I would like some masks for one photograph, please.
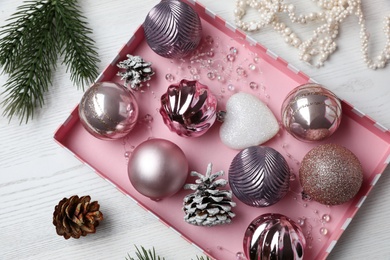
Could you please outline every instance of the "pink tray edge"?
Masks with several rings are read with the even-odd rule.
[[[194,6],[203,19],[210,21],[214,20],[214,25],[223,32],[229,35],[233,35],[241,37],[245,41],[253,45],[249,48],[258,48],[264,51],[268,59],[276,60],[272,64],[278,67],[291,77],[298,77],[300,82],[315,81],[309,77],[304,73],[298,70],[293,66],[285,61],[270,50],[256,42],[244,33],[225,21],[217,15],[215,15],[208,9],[202,5],[194,1],[189,1],[183,0]],[[76,107],[66,121],[58,127],[55,133],[54,138],[57,143],[70,152],[81,161],[93,169],[96,173],[114,186],[124,194],[129,197],[139,205],[150,213],[154,215],[163,223],[174,230],[190,243],[201,249],[206,254],[208,253],[199,247],[184,234],[180,234],[177,230],[162,219],[154,214],[153,211],[146,206],[132,198],[121,186],[112,182],[106,176],[91,165],[87,164],[83,159],[79,157],[67,148],[62,142],[68,130],[79,120],[78,115],[78,107]],[[390,145],[390,133],[388,129],[365,114],[355,107],[342,99],[344,112]],[[118,54],[109,65],[108,65],[97,79],[96,82],[103,81],[107,78],[111,78],[115,72],[115,67],[116,61],[125,56],[131,48],[139,44],[143,39],[143,29],[141,25],[132,37],[121,49]],[[353,212],[347,212],[350,216],[340,229],[345,230],[348,225],[378,180],[390,161],[390,155],[382,159],[383,164],[377,166],[377,173],[373,180],[359,199]],[[326,258],[337,242],[343,232],[341,231],[334,237],[325,251],[321,258]],[[387,155],[390,153],[387,150]]]

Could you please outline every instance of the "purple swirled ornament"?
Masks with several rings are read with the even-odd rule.
[[[163,0],[150,10],[143,24],[146,40],[150,48],[159,55],[166,58],[183,58],[196,49],[199,44],[202,37],[202,27],[200,17],[191,6],[179,0]]]
[[[256,260],[269,259],[282,260],[286,259],[293,260],[303,260],[306,241],[305,237],[301,229],[294,221],[283,215],[268,213],[255,218],[248,227],[245,233],[243,242],[244,252],[248,260]]]
[[[251,146],[238,153],[233,159],[229,168],[229,183],[234,194],[238,199],[249,206],[260,207],[265,207],[273,205],[284,197],[288,191],[290,179],[290,172],[288,164],[283,156],[277,151],[270,147],[262,146]]]
[[[160,113],[162,116],[164,122],[172,132],[176,132],[179,136],[188,137],[197,137],[202,135],[212,126],[216,119],[217,98],[210,91],[207,86],[203,85],[197,81],[192,81],[182,80],[177,84],[173,84],[168,87],[167,92],[161,96],[161,104]]]

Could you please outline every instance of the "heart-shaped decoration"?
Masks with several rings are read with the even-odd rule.
[[[223,117],[223,123],[220,128],[220,137],[222,142],[227,146],[233,149],[243,149],[252,146],[259,145],[269,140],[279,132],[279,125],[271,110],[259,99],[255,96],[244,92],[240,92],[231,96],[227,102],[226,107],[226,111]]]

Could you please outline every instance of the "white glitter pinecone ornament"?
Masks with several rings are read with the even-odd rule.
[[[183,188],[194,190],[195,192],[184,197],[184,208],[183,209],[186,214],[184,218],[185,221],[191,224],[201,226],[211,226],[230,223],[235,214],[230,210],[237,205],[232,200],[232,192],[227,190],[219,190],[218,187],[223,187],[229,182],[224,179],[214,180],[225,173],[221,171],[211,174],[213,164],[209,163],[207,169],[207,173],[203,175],[195,171],[191,171],[191,176],[196,176],[199,178],[194,182],[197,184],[186,184]]]
[[[116,66],[127,71],[123,72],[118,72],[116,76],[121,76],[121,79],[125,81],[125,86],[130,85],[131,89],[135,90],[139,90],[142,86],[142,82],[145,82],[151,79],[151,76],[155,74],[151,66],[153,64],[150,62],[146,62],[142,57],[138,56],[133,56],[128,54],[127,59],[118,63]]]

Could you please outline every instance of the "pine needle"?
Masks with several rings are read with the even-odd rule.
[[[55,69],[59,54],[64,56],[64,61],[71,75],[71,79],[76,86],[86,86],[98,76],[98,68],[96,64],[99,60],[93,45],[93,40],[87,36],[92,32],[86,26],[84,19],[75,0],[42,0],[36,1],[26,0],[8,20],[8,24],[0,28],[0,65],[5,73],[9,74],[9,78],[3,87],[2,95],[6,98],[0,103],[4,107],[3,116],[7,116],[10,120],[15,116],[19,117],[21,123],[33,117],[36,108],[44,106],[44,93],[48,91],[51,84],[52,74]]]
[[[127,257],[126,260],[164,260],[166,259],[164,258],[159,257],[161,256],[156,255],[156,253],[154,248],[154,246],[152,250],[146,250],[142,245],[140,250],[137,246],[135,246],[136,250],[136,253],[137,259],[135,259],[129,256],[129,259]]]
[[[135,245],[136,251],[135,253],[137,257],[136,259],[132,257],[128,254],[129,259],[127,257],[124,259],[129,260],[165,260],[165,258],[162,258],[156,254],[154,247],[153,248],[152,250],[146,250],[142,245],[140,250],[137,246],[136,246]],[[208,257],[204,258],[204,256],[198,257],[200,256],[197,256],[197,260],[212,260]]]

